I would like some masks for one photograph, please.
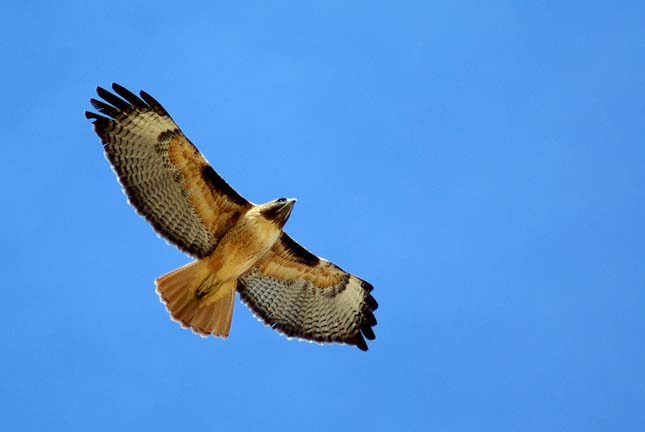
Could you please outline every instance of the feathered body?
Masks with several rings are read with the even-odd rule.
[[[310,253],[284,233],[283,228],[291,213],[295,200],[282,198],[260,205],[250,203],[224,181],[180,130],[166,111],[156,100],[143,91],[139,96],[116,84],[112,84],[117,96],[99,87],[96,92],[104,101],[90,99],[91,103],[101,114],[86,112],[86,117],[94,120],[94,128],[104,144],[105,151],[131,203],[162,235],[197,260],[157,279],[157,291],[173,318],[198,333],[225,337],[229,334],[236,289],[247,305],[271,327],[289,336],[321,342],[337,342],[355,345],[362,350],[368,350],[364,338],[374,339],[372,328],[376,323],[373,313],[378,304],[370,294],[372,286],[329,262]]]

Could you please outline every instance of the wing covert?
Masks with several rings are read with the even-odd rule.
[[[112,88],[116,95],[98,86],[96,94],[104,100],[90,99],[91,104],[100,114],[86,111],[85,116],[93,121],[94,129],[104,145],[104,150],[130,202],[154,227],[157,232],[182,250],[197,258],[201,258],[210,254],[223,234],[251,204],[226,183],[208,163],[195,146],[187,139],[167,112],[154,98],[141,90],[140,97],[114,82]]]
[[[242,301],[268,325],[289,337],[293,337],[322,342],[335,342],[353,345],[364,351],[368,349],[365,338],[372,341],[375,337],[372,328],[377,322],[373,313],[379,306],[370,293],[373,288],[371,284],[344,271],[334,264],[316,256],[301,246],[285,233],[283,233],[271,250],[253,267],[239,278],[238,287]]]

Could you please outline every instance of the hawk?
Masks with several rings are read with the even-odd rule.
[[[365,339],[373,340],[377,303],[371,294],[372,285],[308,251],[282,230],[297,200],[281,198],[259,205],[249,202],[232,188],[209,164],[200,152],[182,132],[162,105],[143,90],[138,96],[114,82],[110,91],[97,86],[97,95],[104,100],[90,99],[90,103],[99,113],[85,111],[85,117],[92,120],[94,129],[103,144],[105,152],[130,202],[161,236],[196,260],[156,279],[156,291],[173,319],[203,336],[227,337],[230,330],[236,290],[240,294],[241,300],[265,323],[286,336],[324,343],[333,342],[353,345],[364,351],[368,349]]]

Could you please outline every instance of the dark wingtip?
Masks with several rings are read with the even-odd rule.
[[[374,340],[375,338],[376,337],[374,332],[370,325],[364,325],[361,329],[362,332],[366,339],[367,338],[369,340]]]
[[[111,94],[106,89],[100,86],[97,86],[96,88],[96,92],[99,96],[103,98],[103,95],[106,94]]]
[[[101,101],[94,99],[90,99],[91,105],[102,114],[116,119],[119,115],[119,111],[112,106],[105,103]]]
[[[372,295],[367,295],[365,301],[366,303],[372,311],[374,311],[378,309],[378,304],[377,302]]]
[[[126,110],[131,106],[124,100],[119,97],[99,86],[97,89],[97,94],[105,101],[117,109],[122,111]]]
[[[364,280],[360,279],[362,287],[366,290],[365,291],[369,293],[370,292],[373,290],[373,285],[368,282]]]
[[[136,108],[145,109],[149,107],[143,100],[126,88],[117,83],[112,83],[112,88],[118,95],[122,97]]]
[[[141,99],[147,103],[154,111],[161,115],[169,117],[171,116],[168,113],[159,102],[145,91],[141,90],[140,95]]]
[[[100,115],[93,112],[88,111],[84,111],[84,114],[85,118],[93,120],[99,120],[106,119],[106,118]]]
[[[368,351],[368,347],[366,342],[361,333],[359,332],[355,338],[354,341],[355,346],[361,350],[362,351]]]

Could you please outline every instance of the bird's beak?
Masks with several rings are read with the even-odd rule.
[[[285,217],[285,221],[289,216],[296,202],[296,199],[294,198],[290,198],[289,200],[288,198],[285,204],[285,213],[286,213]]]
[[[282,226],[284,226],[290,215],[294,205],[296,201],[297,200],[292,198],[286,200],[283,206],[279,211],[278,213],[277,222]]]

